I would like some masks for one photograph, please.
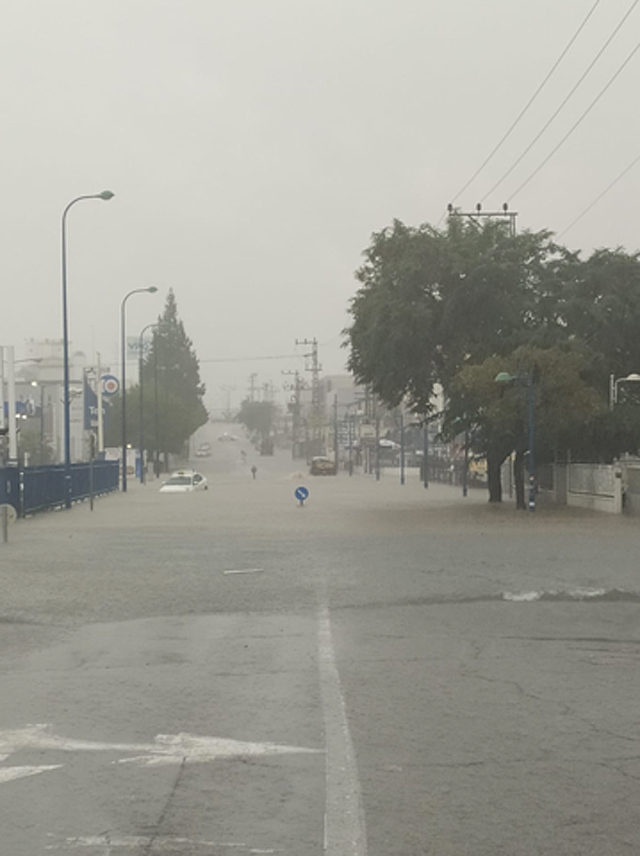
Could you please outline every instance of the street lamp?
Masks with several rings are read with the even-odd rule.
[[[143,370],[144,366],[143,355],[143,341],[144,333],[149,329],[157,327],[158,323],[149,323],[141,330],[139,340],[139,426],[141,466],[140,469],[140,480],[141,484],[145,485],[144,448],[144,414],[143,391]]]
[[[614,405],[618,403],[618,384],[622,382],[640,382],[640,374],[636,373],[630,373],[628,376],[616,379],[614,379],[614,375],[610,375],[610,409],[613,409]]]
[[[66,218],[71,207],[82,200],[97,199],[108,201],[113,198],[114,194],[107,190],[97,194],[82,195],[75,198],[65,207],[62,216],[62,304],[63,326],[63,400],[64,422],[64,465],[65,487],[65,507],[70,509],[72,496],[71,471],[70,428],[69,360],[68,314],[67,307],[67,273],[66,250]]]
[[[121,373],[122,397],[122,491],[127,492],[127,454],[126,431],[126,315],[125,313],[127,300],[133,295],[137,293],[155,293],[158,289],[154,286],[151,287],[134,289],[127,293],[122,300],[121,305]]]
[[[534,378],[533,371],[527,372],[519,372],[514,375],[512,375],[507,372],[501,372],[497,374],[494,380],[498,383],[523,382],[527,383],[528,395],[528,451],[529,500],[528,507],[530,512],[535,512],[535,468],[534,445]]]

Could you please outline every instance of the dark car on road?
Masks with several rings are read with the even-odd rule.
[[[335,462],[326,456],[317,456],[311,459],[310,472],[311,475],[336,475],[337,471]]]

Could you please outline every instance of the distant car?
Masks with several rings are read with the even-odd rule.
[[[207,479],[203,475],[192,470],[180,470],[172,474],[168,480],[163,483],[160,492],[171,493],[182,493],[208,489]]]
[[[238,440],[238,438],[236,435],[225,432],[226,433],[224,433],[218,437],[218,441],[224,442],[228,442],[230,441],[234,442]]]
[[[205,457],[210,457],[212,453],[210,443],[206,442],[199,445],[196,451],[196,457],[204,458]]]
[[[400,450],[401,446],[397,443],[389,439],[381,438],[379,441],[379,445],[380,449],[385,450],[392,451],[396,451]]]
[[[310,475],[336,475],[336,465],[334,461],[325,456],[317,456],[312,458],[310,468]]]

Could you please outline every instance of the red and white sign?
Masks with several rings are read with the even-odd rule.
[[[118,380],[115,376],[106,374],[101,377],[102,385],[102,394],[106,396],[114,396],[119,390],[120,385]]]

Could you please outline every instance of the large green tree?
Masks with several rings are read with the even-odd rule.
[[[239,423],[244,424],[247,429],[252,433],[256,433],[260,435],[262,439],[267,438],[270,434],[273,426],[274,408],[273,403],[268,401],[258,402],[248,400],[244,400],[241,405],[240,410],[236,418]]]
[[[191,340],[187,335],[179,315],[174,292],[170,289],[163,311],[154,327],[150,346],[143,360],[144,448],[153,453],[181,453],[188,439],[208,418],[203,401],[205,387],[200,378],[199,363]],[[136,386],[127,389],[127,442],[138,447],[140,430],[139,408],[140,388]],[[107,422],[107,442],[117,446],[121,439],[119,434],[121,401],[118,396],[112,403]]]
[[[511,236],[500,222],[474,223],[451,217],[446,231],[427,225],[412,228],[398,221],[373,236],[356,277],[360,285],[350,305],[352,322],[346,331],[350,367],[359,382],[369,385],[388,406],[405,403],[424,418],[433,406],[433,386],[439,382],[444,389],[446,422],[449,432],[474,413],[476,451],[491,456],[490,498],[499,498],[498,462],[515,449],[521,478],[525,442],[522,425],[507,414],[507,394],[494,415],[492,402],[497,394],[488,373],[501,364],[503,371],[523,358],[525,347],[549,352],[536,358],[541,367],[556,359],[558,377],[571,377],[572,394],[555,398],[567,408],[577,390],[589,391],[589,406],[573,408],[581,417],[570,430],[552,435],[544,431],[544,414],[549,407],[557,427],[568,421],[542,400],[540,459],[544,460],[563,444],[585,460],[608,460],[624,451],[636,452],[640,435],[640,408],[634,405],[634,391],[640,394],[640,385],[624,387],[626,409],[592,408],[594,400],[606,401],[610,376],[623,377],[640,369],[640,256],[619,250],[599,250],[585,261],[557,244],[549,232],[526,232]],[[535,394],[540,396],[549,385],[547,379]],[[471,402],[459,407],[463,392]],[[473,378],[473,390],[465,386],[466,378]]]
[[[348,364],[359,382],[367,384],[391,407],[405,399],[416,413],[429,413],[434,383],[439,382],[446,388],[463,365],[480,362],[491,354],[506,355],[522,344],[552,344],[567,336],[559,313],[557,295],[566,272],[571,268],[572,256],[554,243],[548,231],[510,236],[502,223],[488,222],[482,227],[452,219],[448,231],[440,231],[426,224],[413,229],[398,221],[373,237],[356,277],[361,284],[350,305],[352,323],[346,332],[350,349]]]
[[[575,260],[561,296],[559,309],[571,334],[585,343],[593,357],[592,368],[595,382],[604,390],[608,388],[609,375],[619,378],[640,370],[640,253],[629,254],[620,249],[599,249],[583,262]]]

